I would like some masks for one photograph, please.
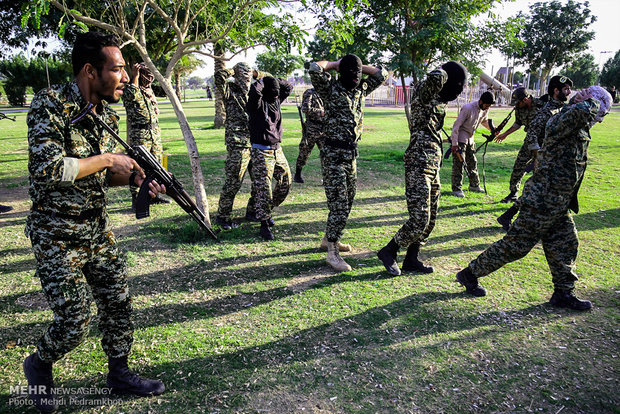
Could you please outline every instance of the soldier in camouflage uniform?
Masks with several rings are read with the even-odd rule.
[[[591,302],[579,300],[573,293],[576,279],[575,263],[578,252],[578,240],[576,228],[568,209],[578,212],[577,193],[587,167],[587,151],[590,140],[589,130],[593,123],[601,120],[611,104],[611,97],[601,87],[592,87],[579,93],[558,113],[552,116],[546,125],[544,143],[538,157],[538,165],[530,179],[525,184],[523,194],[519,200],[521,204],[520,213],[504,238],[493,244],[456,275],[457,281],[465,286],[467,292],[475,296],[484,296],[487,291],[478,284],[478,278],[488,275],[506,264],[524,257],[540,240],[549,265],[555,290],[550,300],[550,305],[578,310],[586,310],[592,307]]]
[[[225,129],[225,140],[227,151],[227,158],[225,164],[225,180],[219,200],[218,213],[216,219],[216,223],[226,230],[238,226],[230,220],[235,197],[241,187],[247,169],[252,179],[251,159],[250,150],[251,146],[248,125],[248,116],[245,110],[252,76],[251,69],[246,63],[237,63],[233,69],[223,69],[216,72],[214,77],[215,87],[221,90],[221,95],[224,100],[226,114]],[[246,208],[246,219],[255,220],[255,193],[254,184],[252,184],[251,195]]]
[[[161,136],[161,132],[158,121],[159,110],[156,98],[151,87],[153,76],[147,66],[143,63],[134,65],[132,78],[130,83],[127,83],[124,89],[122,98],[127,116],[127,134],[129,146],[142,145],[162,164],[163,158],[163,150]],[[130,190],[132,198],[132,209],[135,213],[135,205],[139,188],[134,188]],[[157,204],[167,204],[171,201],[158,196],[150,202]]]
[[[547,94],[538,99],[530,95],[525,88],[521,87],[513,91],[511,103],[515,108],[515,123],[505,132],[498,135],[495,139],[496,142],[502,142],[509,135],[524,126],[524,130],[527,134],[530,123],[534,118],[537,112],[542,109],[549,98]],[[525,140],[515,160],[512,173],[510,179],[510,192],[508,196],[500,201],[506,203],[516,201],[518,191],[528,163],[531,158],[531,151],[526,144]]]
[[[304,92],[302,102],[302,110],[306,117],[305,128],[302,139],[299,145],[299,153],[296,164],[296,169],[294,181],[298,183],[305,183],[301,173],[303,168],[306,164],[314,146],[316,144],[320,151],[322,150],[324,133],[323,134],[324,110],[322,100],[316,92],[313,87]]]
[[[434,271],[432,267],[424,265],[418,258],[420,246],[424,244],[434,227],[440,195],[440,177],[439,172],[442,158],[441,137],[440,132],[443,126],[447,103],[457,98],[462,91],[467,79],[467,70],[458,62],[448,62],[441,67],[427,74],[426,78],[416,85],[411,94],[410,105],[410,143],[404,155],[406,195],[409,218],[388,244],[376,253],[390,274],[399,275],[401,271],[396,261],[398,251],[402,247],[407,247],[407,253],[403,263],[403,271],[430,273]]]
[[[551,78],[548,89],[548,99],[544,106],[537,113],[530,123],[523,145],[517,157],[511,178],[511,188],[518,190],[521,179],[525,173],[525,168],[520,168],[531,162],[536,166],[536,157],[545,136],[545,126],[548,120],[562,108],[571,93],[572,81],[567,77],[558,75]],[[508,230],[513,217],[518,212],[519,206],[519,202],[515,199],[515,203],[504,213],[497,220],[505,230]],[[507,198],[501,201],[507,200],[513,195],[517,195],[512,193]]]
[[[327,263],[339,272],[351,270],[350,266],[340,257],[339,252],[351,250],[350,246],[339,243],[348,218],[356,192],[356,160],[358,156],[357,146],[362,134],[365,97],[380,86],[388,77],[386,69],[363,65],[358,56],[350,54],[335,62],[320,61],[311,63],[308,68],[314,88],[324,103],[325,109],[324,131],[325,135],[321,156],[323,161],[323,179],[329,211],[326,228],[326,233],[321,243],[328,248]],[[327,71],[335,70],[340,73],[337,81]],[[362,74],[370,75],[362,80]]]
[[[76,81],[39,91],[33,99],[27,121],[28,129],[31,211],[26,222],[26,234],[31,240],[36,261],[36,274],[55,318],[37,344],[37,351],[25,359],[24,368],[30,391],[30,397],[41,411],[51,412],[58,407],[49,396],[53,387],[52,364],[77,346],[87,336],[90,317],[91,294],[97,304],[103,351],[108,355],[109,370],[107,385],[119,392],[145,396],[163,393],[164,387],[161,381],[144,379],[128,370],[127,359],[132,343],[131,302],[127,281],[127,265],[116,244],[106,209],[108,187],[143,183],[145,174],[134,160],[116,152],[117,146],[111,135],[98,127],[88,115],[73,125],[72,121],[89,102],[96,105],[94,109],[109,126],[118,132],[118,115],[106,104],[118,102],[123,91],[122,83],[128,80],[118,42],[112,35],[90,32],[77,36],[72,57]],[[155,182],[150,187],[151,198],[166,190]]]
[[[255,188],[256,206],[256,218],[261,221],[260,235],[266,240],[273,240],[274,236],[271,230],[275,223],[272,217],[272,209],[280,205],[288,195],[291,185],[291,177],[288,162],[281,148],[282,130],[281,104],[290,94],[293,88],[290,83],[282,79],[275,79],[269,75],[251,85],[250,91],[246,108],[249,118],[250,139],[252,146],[251,151],[253,182]],[[272,181],[275,181],[275,186],[272,191]]]

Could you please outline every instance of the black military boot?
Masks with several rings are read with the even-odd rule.
[[[592,309],[592,304],[590,301],[578,299],[574,294],[572,290],[555,289],[553,294],[549,301],[552,306],[559,307],[567,308],[580,311]]]
[[[462,270],[456,274],[456,281],[458,282],[466,288],[466,292],[472,295],[477,297],[481,297],[486,295],[486,291],[478,282],[478,278],[475,277],[469,267],[467,267]]]
[[[505,231],[508,231],[510,227],[512,220],[514,216],[519,210],[519,209],[516,204],[513,204],[509,209],[500,216],[497,218],[497,222],[502,226]]]
[[[517,197],[516,192],[510,192],[508,196],[501,200],[502,203],[508,203],[512,202],[513,203],[517,201]]]
[[[270,228],[269,224],[269,220],[262,220],[261,223],[260,233],[261,237],[265,240],[274,240],[275,238]]]
[[[434,268],[431,266],[426,266],[420,261],[418,257],[419,253],[420,245],[419,243],[412,243],[408,248],[402,267],[402,271],[409,272],[432,273],[434,272]]]
[[[256,217],[256,213],[255,212],[247,211],[246,209],[246,213],[245,218],[247,221],[254,222],[259,222],[260,220]]]
[[[219,217],[216,217],[215,223],[220,226],[222,230],[230,230],[238,227],[238,224],[233,222],[231,219],[224,219],[218,216]]]
[[[390,242],[377,253],[378,258],[380,259],[388,272],[393,275],[400,275],[401,272],[396,261],[397,255],[399,248],[398,244],[396,243],[394,239],[391,239]]]
[[[23,364],[24,373],[28,382],[29,392],[29,397],[40,411],[44,413],[52,413],[58,409],[56,402],[56,396],[51,392],[54,387],[52,371],[52,363],[47,363],[41,360],[35,352],[26,358]]]
[[[293,181],[297,183],[304,183],[305,181],[301,174],[301,169],[296,169],[296,170]]]
[[[109,372],[107,378],[107,386],[112,389],[112,392],[118,394],[130,394],[144,397],[147,396],[159,395],[163,393],[165,389],[164,384],[159,380],[154,380],[143,378],[129,370],[127,360],[127,356],[118,358],[108,358]]]

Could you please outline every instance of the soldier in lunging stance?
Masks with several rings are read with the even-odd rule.
[[[328,248],[327,262],[331,267],[340,272],[352,270],[350,266],[340,257],[339,251],[351,251],[351,246],[339,243],[350,212],[356,192],[356,160],[358,156],[357,144],[361,137],[363,113],[365,98],[387,79],[388,74],[385,69],[364,65],[356,55],[350,54],[337,61],[321,61],[310,63],[308,68],[314,88],[323,101],[325,108],[325,119],[324,124],[325,138],[321,155],[323,162],[323,178],[329,213],[326,226],[326,233],[320,245]],[[339,71],[339,79],[335,79],[327,72],[331,70]],[[362,74],[370,75],[362,80]]]
[[[515,166],[511,175],[511,188],[518,190],[521,180],[525,173],[525,165],[531,162],[535,168],[537,155],[545,136],[545,128],[547,121],[563,107],[571,93],[572,82],[569,77],[557,75],[551,78],[548,87],[548,97],[543,107],[537,111],[529,126],[524,143],[515,161]],[[513,218],[517,213],[519,209],[519,202],[517,199],[514,204],[496,220],[507,231]]]
[[[434,227],[440,194],[440,179],[439,172],[442,156],[440,131],[443,126],[447,103],[457,98],[467,81],[467,70],[459,63],[450,61],[428,74],[424,80],[417,84],[411,95],[410,143],[404,155],[406,194],[409,219],[394,236],[387,245],[380,250],[377,255],[389,273],[400,276],[401,271],[396,261],[398,252],[401,247],[406,247],[407,251],[403,264],[403,271],[430,273],[434,271],[432,267],[424,265],[418,258],[420,246],[424,244]]]
[[[590,139],[589,131],[593,123],[600,122],[611,106],[611,97],[603,88],[594,86],[580,92],[572,98],[571,102],[547,122],[545,130],[546,134],[538,158],[538,165],[531,178],[526,181],[522,195],[519,200],[521,206],[519,214],[503,239],[494,243],[455,276],[458,281],[470,295],[485,296],[487,291],[478,283],[478,278],[488,275],[506,264],[522,258],[540,241],[542,245],[552,276],[554,292],[549,302],[552,306],[581,310],[591,309],[592,305],[589,301],[578,299],[573,292],[577,278],[575,271],[575,263],[578,252],[578,239],[575,224],[569,210],[578,211],[577,193],[582,182],[587,164],[587,152]]]

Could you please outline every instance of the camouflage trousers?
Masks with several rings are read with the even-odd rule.
[[[466,171],[468,176],[470,187],[480,187],[480,181],[477,166],[477,160],[475,153],[476,148],[475,143],[470,144],[458,142],[462,151],[462,155],[466,163],[461,162],[456,156],[452,155],[453,164],[452,165],[452,191],[457,191],[462,189],[463,175],[464,164],[467,165]]]
[[[286,199],[291,187],[291,176],[288,162],[281,148],[274,150],[268,150],[256,148],[251,148],[253,182],[255,190],[256,217],[260,220],[266,220],[271,217],[273,208],[278,206]],[[272,181],[276,182],[272,191]]]
[[[163,148],[161,138],[161,131],[158,125],[151,130],[139,130],[131,131],[128,135],[128,143],[130,146],[139,145],[143,145],[158,161],[161,165],[163,162]],[[129,191],[137,195],[139,188],[133,188]]]
[[[341,237],[349,216],[356,193],[357,174],[356,167],[357,150],[352,150],[328,147],[324,145],[321,155],[323,162],[323,180],[327,202],[329,212],[326,225],[326,237],[329,242],[337,242]]]
[[[414,243],[424,244],[435,226],[441,186],[439,173],[442,155],[440,145],[427,143],[425,146],[413,144],[407,150],[404,157],[406,196],[409,218],[394,236],[395,242],[401,247],[405,248]]]
[[[509,186],[510,192],[518,193],[521,185],[521,181],[525,174],[525,169],[529,162],[533,161],[532,152],[528,147],[528,146],[525,142],[520,149],[514,163],[513,170],[510,177]]]
[[[225,179],[219,200],[217,217],[226,221],[230,220],[235,198],[240,189],[247,170],[251,178],[251,194],[246,209],[246,213],[255,214],[255,191],[252,168],[250,147],[229,145],[227,148],[227,158],[225,164]]]
[[[321,151],[323,147],[323,143],[324,135],[321,131],[316,131],[309,129],[307,129],[299,145],[299,152],[296,163],[296,171],[301,171],[306,164],[311,153],[315,145],[319,148],[319,151]],[[321,163],[323,167],[323,160],[321,156]]]
[[[569,212],[557,215],[544,214],[526,205],[522,205],[518,216],[503,239],[494,243],[469,264],[474,276],[479,277],[488,275],[506,264],[517,260],[527,255],[540,240],[552,275],[552,281],[556,289],[573,290],[577,276],[575,272],[575,264],[578,251],[578,237],[574,222]]]
[[[53,362],[58,360],[81,343],[88,333],[91,316],[90,307],[93,297],[98,309],[98,326],[102,334],[102,347],[107,356],[115,358],[129,355],[133,338],[133,327],[130,319],[132,311],[131,301],[127,281],[127,265],[118,250],[113,232],[106,230],[106,217],[92,219],[72,222],[79,231],[62,230],[56,231],[53,221],[43,220],[30,226],[30,237],[36,261],[36,275],[40,280],[43,292],[54,315],[54,320],[37,344],[38,354],[43,361]]]

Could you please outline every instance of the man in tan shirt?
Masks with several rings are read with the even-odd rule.
[[[494,97],[492,93],[487,91],[482,94],[479,100],[470,102],[462,107],[457,119],[453,125],[451,137],[451,150],[453,155],[452,174],[452,187],[453,195],[459,197],[465,197],[462,190],[463,172],[464,163],[469,180],[469,191],[483,193],[484,191],[480,186],[480,182],[477,167],[477,160],[475,156],[475,149],[474,134],[477,128],[481,124],[489,130],[488,119],[488,112],[491,105],[495,103]],[[460,158],[455,154],[461,154]]]

